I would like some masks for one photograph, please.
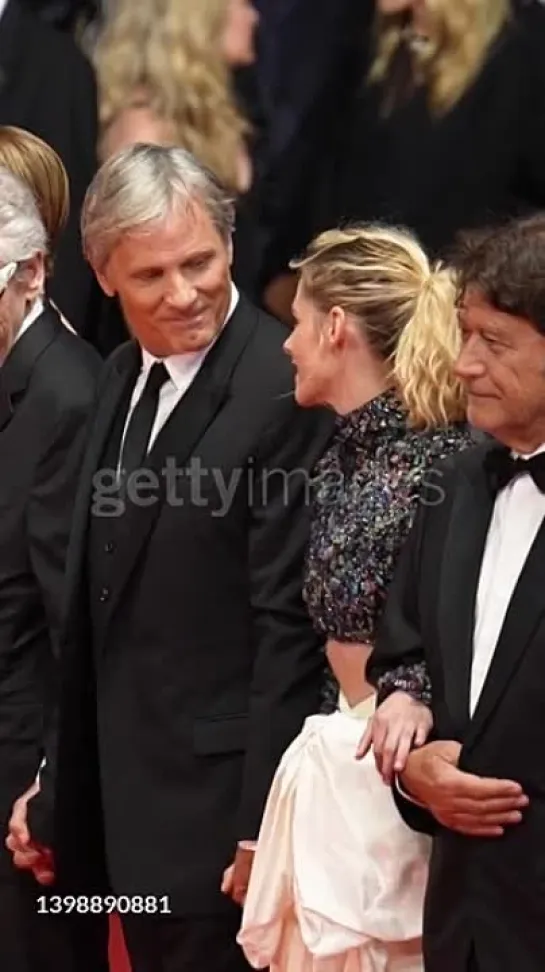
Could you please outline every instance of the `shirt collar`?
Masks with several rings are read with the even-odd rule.
[[[37,298],[28,313],[25,317],[16,335],[14,343],[21,338],[21,337],[39,317],[44,312],[44,302],[41,298]]]
[[[239,292],[231,281],[231,294],[229,308],[224,323],[216,336],[208,346],[197,351],[174,355],[161,359],[154,357],[146,348],[142,347],[142,374],[147,376],[153,364],[160,360],[165,366],[174,385],[181,390],[186,388],[188,375],[196,371],[233,315],[239,301]]]
[[[531,453],[522,455],[513,451],[512,452],[512,457],[516,459],[519,458],[523,460],[528,460],[539,454],[545,452],[545,443],[544,443]]]

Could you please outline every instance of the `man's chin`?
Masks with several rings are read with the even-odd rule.
[[[496,413],[493,399],[481,398],[477,399],[469,400],[467,408],[467,419],[470,425],[477,430],[487,434],[493,435],[498,423],[499,416]]]

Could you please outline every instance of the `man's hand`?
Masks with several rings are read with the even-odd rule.
[[[236,852],[235,858],[232,864],[224,871],[221,889],[224,894],[231,896],[233,900],[241,906],[243,906],[245,901],[254,859],[254,850],[239,846]]]
[[[433,718],[429,708],[402,691],[396,691],[389,696],[377,709],[368,722],[366,730],[360,741],[356,754],[356,759],[363,759],[372,745],[377,768],[385,783],[391,784],[395,773],[400,773],[404,770],[411,748],[423,746],[433,726]]]
[[[49,885],[53,883],[55,877],[54,872],[53,856],[51,851],[33,841],[29,832],[27,822],[27,804],[39,791],[39,785],[36,781],[14,804],[9,824],[9,834],[6,840],[6,846],[13,856],[13,863],[18,869],[31,871],[38,882],[43,885]]]
[[[461,748],[459,743],[448,741],[439,741],[430,743],[410,753],[400,781],[410,796],[427,808],[438,822],[448,828],[469,836],[494,837],[503,835],[506,826],[515,825],[522,820],[522,811],[529,802],[520,785],[514,781],[480,777],[458,770],[458,764]]]

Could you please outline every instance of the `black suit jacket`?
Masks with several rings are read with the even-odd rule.
[[[433,687],[433,712],[436,738],[462,742],[460,768],[481,776],[519,780],[531,800],[522,824],[512,827],[499,839],[468,838],[442,828],[428,813],[396,794],[403,817],[412,828],[433,834],[433,849],[425,912],[426,969],[430,972],[459,972],[465,968],[470,947],[474,945],[480,972],[537,972],[545,966],[545,763],[543,757],[543,707],[545,696],[545,524],[540,528],[512,597],[485,684],[472,719],[468,713],[476,594],[484,547],[494,502],[482,468],[489,443],[447,461],[430,478],[424,499],[392,585],[381,631],[367,672],[374,681],[386,670],[426,658]]]
[[[93,71],[71,38],[44,23],[25,6],[24,0],[9,0],[0,20],[0,124],[17,126],[31,131],[49,143],[59,154],[67,170],[70,182],[71,208],[67,227],[59,244],[51,286],[51,296],[79,333],[87,333],[89,325],[89,302],[94,287],[92,274],[83,257],[79,229],[80,210],[85,192],[96,170],[97,116],[97,96]]]
[[[307,539],[308,474],[326,445],[333,423],[328,413],[299,410],[294,401],[292,367],[281,349],[287,330],[241,298],[239,306],[157,439],[149,458],[150,475],[158,477],[145,506],[128,505],[121,516],[106,516],[117,508],[109,471],[116,465],[122,426],[141,358],[135,344],[124,345],[112,356],[92,428],[78,493],[68,568],[69,611],[64,643],[64,681],[56,772],[54,844],[60,888],[100,889],[108,876],[116,893],[168,895],[172,909],[179,913],[208,913],[231,906],[219,892],[222,871],[232,858],[238,840],[256,838],[268,789],[280,756],[308,715],[318,709],[323,661],[321,645],[308,620],[301,598],[303,557]],[[163,474],[171,462],[180,471],[174,493]]]
[[[19,339],[0,370],[0,816],[0,826],[4,829],[13,801],[31,784],[43,753],[45,724],[52,698],[55,645],[59,634],[65,561],[75,486],[83,444],[83,429],[93,402],[100,360],[93,349],[68,331],[49,307]],[[2,839],[1,868],[6,865]]]

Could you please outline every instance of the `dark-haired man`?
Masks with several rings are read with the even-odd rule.
[[[459,315],[464,342],[456,368],[467,389],[469,421],[496,440],[448,460],[437,472],[443,502],[423,503],[391,590],[382,630],[367,675],[384,690],[394,690],[401,665],[424,659],[431,679],[434,741],[411,753],[395,795],[407,824],[434,836],[425,918],[424,939],[427,972],[541,972],[545,966],[545,771],[544,766],[545,640],[545,220],[518,222],[475,244],[461,259],[462,301]]]

